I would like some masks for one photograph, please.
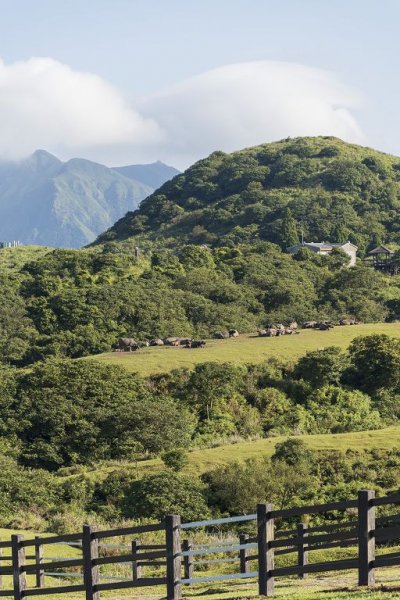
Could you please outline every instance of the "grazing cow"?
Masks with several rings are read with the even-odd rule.
[[[120,351],[128,352],[129,351],[130,352],[138,350],[139,346],[139,345],[134,338],[120,338],[118,341],[118,347]]]
[[[309,329],[316,328],[318,325],[317,321],[308,321],[303,324],[303,328],[305,329]]]
[[[191,345],[186,347],[195,348],[202,348],[206,346],[206,342],[203,340],[191,340]]]
[[[166,337],[168,338],[164,338],[164,345],[175,346],[179,346],[180,342],[180,339],[176,337]]]
[[[291,323],[290,321],[289,328],[292,330],[297,330],[298,328],[299,327],[297,322],[296,321],[292,321]]]
[[[266,331],[266,337],[274,337],[278,335],[278,330],[276,328],[269,327]]]
[[[218,331],[214,333],[214,338],[219,339],[225,339],[229,338],[229,333],[227,332]]]
[[[334,324],[331,322],[318,322],[316,328],[317,328],[324,331],[328,330],[334,327]]]
[[[267,330],[265,329],[259,329],[258,332],[258,336],[261,337],[267,337]]]
[[[350,319],[340,319],[339,321],[339,325],[341,326],[345,326],[350,325],[352,324]]]
[[[228,331],[229,337],[239,337],[239,332],[235,329],[229,329]]]
[[[164,345],[164,341],[161,339],[157,338],[150,341],[150,346],[162,346]]]
[[[141,348],[144,347],[148,347],[150,346],[150,342],[147,340],[144,341],[139,343],[139,347]]]
[[[182,346],[187,347],[191,344],[192,340],[191,338],[180,338],[179,341],[179,345]]]
[[[272,328],[274,329],[283,331],[285,330],[285,326],[281,323],[271,323],[267,325],[267,330],[268,328]]]

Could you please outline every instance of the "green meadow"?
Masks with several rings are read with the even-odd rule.
[[[274,452],[276,444],[288,439],[288,436],[277,436],[275,437],[258,439],[253,441],[237,441],[231,440],[225,444],[210,448],[200,448],[189,451],[188,456],[189,462],[183,471],[189,474],[198,475],[217,467],[233,461],[242,461],[263,456],[270,457]],[[373,449],[392,450],[400,450],[400,426],[392,426],[380,430],[353,432],[337,434],[300,435],[295,438],[303,440],[310,450],[338,450],[344,452],[351,449],[361,452]],[[106,466],[87,471],[88,476],[98,481],[104,478],[109,472],[130,466],[136,470],[139,476],[155,473],[162,470],[166,467],[160,458],[155,458],[134,463],[120,462],[110,463]]]
[[[132,372],[137,372],[144,376],[165,372],[179,368],[193,368],[196,364],[207,361],[224,362],[230,362],[235,364],[254,363],[260,363],[272,357],[293,361],[306,352],[333,345],[346,349],[355,337],[360,336],[383,333],[400,338],[400,322],[394,323],[382,323],[362,324],[354,326],[339,326],[329,331],[309,330],[302,330],[299,335],[285,336],[274,338],[262,338],[255,335],[248,334],[225,340],[207,340],[206,348],[196,349],[177,348],[168,346],[143,348],[136,352],[128,353],[115,352],[100,354],[90,358],[107,363],[120,365]]]

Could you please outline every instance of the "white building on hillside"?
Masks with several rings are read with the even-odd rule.
[[[286,248],[289,253],[295,254],[302,248],[306,248],[318,254],[323,255],[330,255],[335,248],[340,249],[348,255],[350,259],[350,262],[348,266],[354,266],[356,263],[356,258],[358,247],[353,244],[349,240],[345,243],[315,242],[304,242],[300,244]]]

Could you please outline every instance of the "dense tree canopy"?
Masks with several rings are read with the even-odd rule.
[[[297,242],[301,229],[308,240],[351,241],[359,246],[361,254],[385,240],[399,242],[399,159],[370,149],[348,144],[331,137],[289,139],[254,147],[231,154],[216,151],[207,158],[196,163],[181,175],[168,182],[143,202],[137,211],[129,213],[107,232],[100,237],[100,241],[125,238],[145,232],[151,236],[224,246],[257,239],[267,240],[280,244],[283,248]]]

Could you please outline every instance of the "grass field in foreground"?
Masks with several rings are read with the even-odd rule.
[[[224,362],[230,362],[235,364],[254,363],[262,362],[270,357],[282,358],[290,361],[295,359],[309,351],[328,346],[334,345],[345,349],[356,336],[380,333],[400,337],[400,323],[377,323],[373,324],[363,324],[355,326],[339,326],[329,331],[309,330],[302,330],[300,335],[290,336],[284,336],[277,338],[263,338],[246,334],[239,337],[226,340],[209,340],[206,347],[202,349],[191,349],[168,347],[156,347],[144,348],[136,352],[130,353],[111,352],[90,357],[96,360],[108,363],[121,365],[131,372],[137,372],[144,376],[165,372],[182,367],[192,368],[198,363],[207,361]]]

